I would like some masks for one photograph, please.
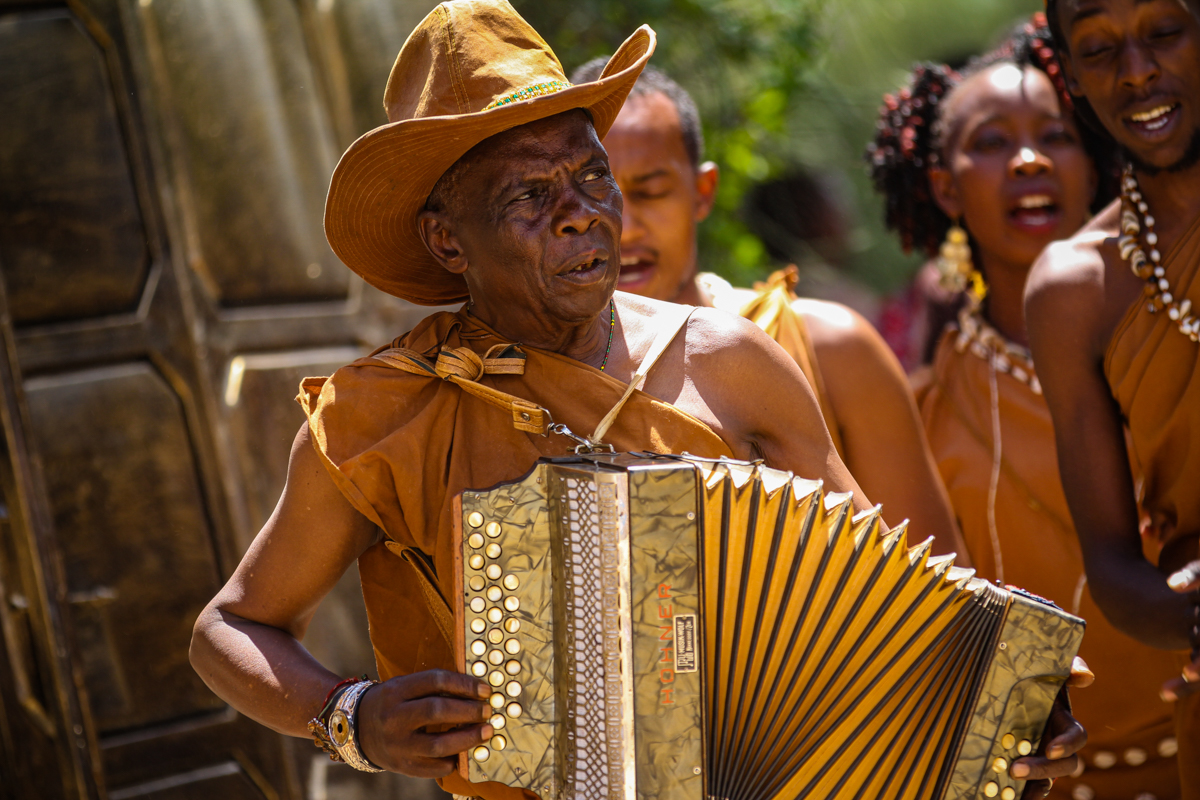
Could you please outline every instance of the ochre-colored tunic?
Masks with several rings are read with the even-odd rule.
[[[540,436],[515,430],[512,416],[442,379],[408,373],[367,357],[342,368],[328,379],[306,379],[298,398],[307,413],[314,444],[340,490],[354,507],[383,530],[385,539],[360,556],[359,568],[380,679],[434,668],[455,669],[455,658],[444,634],[453,588],[452,499],[464,490],[487,488],[522,477],[541,456],[565,456],[573,444],[559,435]],[[478,382],[539,405],[575,432],[587,435],[618,401],[627,385],[599,370],[555,353],[527,348],[523,374],[484,375]],[[716,457],[733,453],[708,426],[671,405],[635,391],[604,439],[619,450],[642,450]],[[429,317],[392,344],[435,358],[442,348],[468,347],[481,356],[503,340],[469,314],[441,312]],[[532,795],[497,784],[469,784],[454,774],[442,783],[448,791],[493,800],[518,800]]]
[[[1143,505],[1164,539],[1159,568],[1166,574],[1200,555],[1200,344],[1191,341],[1165,313],[1149,313],[1141,300],[1133,304],[1111,338],[1104,365],[1106,378],[1128,426],[1134,456],[1143,478]],[[1163,260],[1167,280],[1177,298],[1191,299],[1194,315],[1200,307],[1200,217]],[[1186,800],[1200,799],[1200,695],[1193,695],[1177,704],[1181,764],[1183,769]]]
[[[1176,654],[1147,647],[1116,630],[1103,616],[1086,588],[1081,553],[1058,474],[1055,443],[1049,410],[1042,396],[1010,374],[997,373],[997,395],[1001,425],[1002,459],[995,504],[995,522],[1004,582],[1025,588],[1088,620],[1081,653],[1097,676],[1093,687],[1071,693],[1075,715],[1088,730],[1089,744],[1081,753],[1088,767],[1080,778],[1059,780],[1051,797],[1066,800],[1080,783],[1093,790],[1096,800],[1131,800],[1147,792],[1159,800],[1177,800],[1180,796],[1176,757],[1169,756],[1175,735],[1172,709],[1157,697],[1161,683],[1178,674],[1181,662]],[[929,385],[918,389],[918,400],[929,441],[978,574],[991,581],[1001,577],[988,520],[988,497],[994,462],[992,402],[988,362],[974,354],[956,349],[957,331],[953,326],[943,335],[936,352]],[[1144,754],[1145,762],[1133,767],[1126,756],[1133,748],[1132,761]]]

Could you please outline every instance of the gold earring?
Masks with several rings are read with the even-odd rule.
[[[945,239],[941,245],[937,259],[937,266],[942,287],[959,293],[966,289],[969,276],[972,271],[971,250],[966,232],[956,221],[947,231]]]

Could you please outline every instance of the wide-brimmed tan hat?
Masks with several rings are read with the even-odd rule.
[[[383,101],[390,123],[366,133],[348,148],[333,173],[325,210],[325,230],[329,243],[340,259],[370,284],[390,294],[425,306],[458,302],[469,297],[465,280],[439,266],[418,233],[417,218],[437,180],[461,157],[479,142],[502,131],[576,108],[588,109],[598,136],[604,137],[653,51],[656,34],[643,25],[615,52],[597,81],[572,87],[551,48],[506,0],[455,0],[438,5],[417,27],[402,47],[389,78]]]

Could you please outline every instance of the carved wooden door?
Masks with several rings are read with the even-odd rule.
[[[0,312],[1,444],[0,475],[0,704],[0,797],[178,800],[299,797],[301,781],[287,742],[224,705],[194,674],[186,657],[192,622],[229,573],[279,494],[290,440],[303,417],[291,399],[300,377],[329,371],[410,326],[421,312],[367,290],[329,251],[320,226],[324,193],[350,121],[338,120],[314,25],[320,22],[309,4],[292,0],[0,0]],[[335,620],[324,625],[334,650],[340,634],[361,661],[363,634]]]

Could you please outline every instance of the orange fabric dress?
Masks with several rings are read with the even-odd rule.
[[[1143,505],[1164,540],[1159,566],[1166,574],[1200,555],[1200,344],[1190,340],[1165,313],[1150,314],[1141,300],[1132,305],[1111,339],[1104,363],[1105,375],[1129,429],[1133,453],[1143,479]],[[1188,299],[1200,308],[1200,217],[1162,262],[1175,297]],[[1200,799],[1200,695],[1193,695],[1177,704],[1177,723],[1186,800]]]
[[[1180,662],[1175,654],[1149,648],[1122,634],[1106,621],[1087,590],[1081,553],[1058,474],[1055,443],[1049,410],[1042,396],[1010,373],[996,373],[996,396],[1000,426],[1001,458],[994,505],[995,539],[989,521],[989,496],[995,460],[990,363],[966,348],[960,350],[958,329],[950,327],[939,343],[928,385],[918,388],[918,400],[929,441],[979,576],[1020,586],[1047,598],[1088,621],[1081,653],[1097,676],[1093,687],[1071,693],[1075,715],[1089,732],[1089,743],[1081,753],[1087,767],[1079,779],[1062,779],[1053,786],[1053,799],[1133,800],[1147,794],[1159,800],[1178,800],[1180,795],[1172,710],[1157,697],[1162,682],[1178,674]]]
[[[464,490],[486,488],[522,477],[540,457],[566,455],[573,444],[560,435],[541,436],[515,430],[511,415],[434,376],[410,374],[368,357],[340,369],[331,377],[305,380],[298,399],[307,414],[315,447],[342,493],[358,511],[383,529],[385,539],[360,556],[359,568],[380,679],[436,668],[455,669],[455,658],[447,639],[453,576],[451,500]],[[599,370],[555,353],[526,348],[523,374],[484,375],[479,382],[541,406],[576,433],[589,433],[622,396],[627,385]],[[694,417],[638,391],[628,400],[604,440],[620,450],[685,451],[709,458],[733,453],[712,430]],[[435,358],[442,348],[467,347],[482,356],[503,340],[469,314],[443,312],[432,315],[392,344]],[[498,784],[469,784],[456,774],[442,781],[447,791],[494,800],[521,800],[534,795]]]

